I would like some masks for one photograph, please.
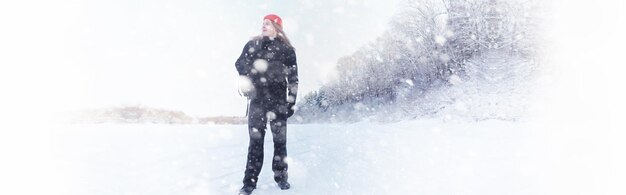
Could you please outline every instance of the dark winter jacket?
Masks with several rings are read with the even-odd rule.
[[[252,81],[254,89],[248,97],[253,101],[262,102],[265,104],[280,106],[288,105],[289,109],[295,104],[295,100],[297,96],[298,81],[296,55],[294,49],[279,39],[270,39],[268,36],[251,40],[245,45],[242,52],[235,65],[239,75],[246,76]]]

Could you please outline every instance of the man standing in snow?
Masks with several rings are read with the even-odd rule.
[[[282,20],[278,15],[270,14],[264,17],[261,35],[252,38],[245,46],[235,65],[240,77],[240,90],[249,100],[247,116],[250,140],[249,144],[245,174],[240,194],[249,194],[255,189],[263,162],[263,146],[267,121],[269,121],[274,143],[274,152],[272,166],[275,181],[280,189],[285,190],[290,188],[287,172],[288,166],[285,160],[287,156],[286,144],[287,118],[293,115],[298,86],[297,65],[295,51],[283,30]]]

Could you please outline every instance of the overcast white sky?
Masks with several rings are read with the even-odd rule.
[[[301,84],[300,97],[319,86],[332,76],[334,64],[339,57],[347,55],[381,35],[401,0],[354,1],[346,0],[250,1],[240,0],[169,1],[123,0],[98,1],[66,0],[62,1],[0,1],[0,86],[2,90],[2,117],[19,115],[30,116],[42,110],[61,110],[138,104],[153,107],[180,110],[197,116],[240,115],[245,114],[245,100],[236,93],[234,63],[246,41],[252,36],[259,33],[261,18],[268,13],[275,13],[283,17],[285,29],[297,49]],[[553,54],[546,54],[557,61],[559,74],[553,80],[563,84],[556,91],[555,102],[566,100],[589,109],[597,108],[597,102],[604,102],[605,108],[619,102],[617,96],[605,94],[615,91],[622,76],[623,58],[621,54],[624,38],[625,5],[624,1],[575,2],[557,0],[552,2],[554,9],[548,39]]]
[[[71,1],[40,4],[34,11],[39,15],[22,15],[45,26],[32,31],[51,30],[49,38],[40,40],[51,43],[43,52],[60,59],[59,67],[48,67],[55,73],[64,72],[53,79],[66,79],[67,91],[81,97],[72,102],[74,108],[97,108],[121,105],[140,105],[184,111],[189,114],[201,116],[232,115],[245,115],[245,100],[237,94],[235,81],[236,73],[234,63],[249,38],[260,33],[262,16],[274,12],[283,18],[285,29],[297,50],[301,85],[300,98],[332,77],[333,68],[338,58],[347,55],[381,35],[397,7],[399,0],[362,1],[358,0],[340,0],[257,1],[241,0],[199,0],[185,1],[111,0],[107,1]],[[34,63],[47,63],[46,59]],[[32,6],[25,3],[19,6]]]

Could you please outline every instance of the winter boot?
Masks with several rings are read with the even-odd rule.
[[[285,190],[290,189],[290,184],[286,181],[281,181],[277,182],[278,186],[281,190]]]
[[[244,188],[243,186],[239,192],[239,195],[250,195],[255,188],[256,187],[248,186],[244,186]]]

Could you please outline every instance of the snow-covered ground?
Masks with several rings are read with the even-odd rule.
[[[508,122],[492,120],[480,122],[443,122],[437,119],[390,123],[320,124],[290,125],[288,132],[289,173],[292,190],[280,191],[273,183],[270,158],[273,150],[270,133],[266,135],[265,152],[265,162],[255,194],[558,194],[573,192],[584,194],[594,194],[602,190],[603,172],[590,168],[592,162],[605,160],[595,153],[600,147],[594,138],[581,136],[573,133],[557,136],[558,132],[544,131],[552,127],[522,122]],[[54,183],[57,190],[65,194],[235,194],[241,186],[248,142],[246,125],[134,125],[102,124],[98,125],[73,125],[53,133],[53,145],[49,149],[52,160],[46,161],[59,175],[49,177],[60,181],[48,181]],[[573,150],[569,147],[573,144],[578,147]]]

